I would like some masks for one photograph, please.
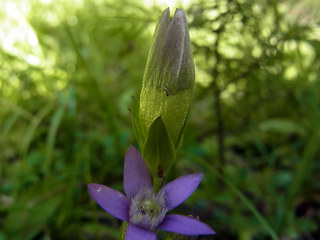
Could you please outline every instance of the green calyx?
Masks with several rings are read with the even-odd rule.
[[[151,125],[143,148],[142,155],[146,162],[152,176],[156,177],[161,178],[165,175],[173,164],[175,160],[176,156],[176,152],[173,144],[172,143],[165,125],[161,117],[158,117]]]
[[[192,95],[192,91],[191,89],[179,92],[174,96],[167,96],[165,91],[163,89],[147,88],[142,90],[140,98],[139,117],[144,125],[145,129],[150,129],[155,120],[161,116],[163,122],[166,128],[169,137],[172,143],[176,147],[179,143],[179,138],[180,134],[183,129],[188,113]]]

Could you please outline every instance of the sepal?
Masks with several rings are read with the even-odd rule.
[[[160,116],[154,120],[149,129],[145,144],[144,143],[142,154],[146,162],[150,172],[153,177],[157,177],[162,178],[168,171],[173,164],[175,160],[176,156],[175,148],[171,141],[164,123],[161,116]]]
[[[139,145],[142,148],[145,141],[146,135],[146,130],[140,118],[139,117],[139,100],[136,100],[133,96],[133,101],[131,109],[130,107],[130,111],[132,114],[132,122],[133,130]]]

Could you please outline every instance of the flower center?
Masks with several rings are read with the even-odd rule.
[[[143,228],[151,230],[155,230],[163,220],[168,210],[165,206],[165,196],[164,192],[159,192],[158,194],[154,193],[152,189],[148,189],[144,188],[132,199],[129,212],[130,222],[134,224]]]

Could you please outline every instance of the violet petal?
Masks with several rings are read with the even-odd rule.
[[[113,216],[121,220],[128,221],[129,219],[129,201],[125,195],[120,192],[103,185],[93,183],[88,185],[89,190],[91,195],[98,204],[107,212]]]
[[[181,215],[173,214],[171,215],[167,215],[164,220],[160,225],[158,228],[162,230],[180,234],[187,235],[206,235],[215,234],[215,232],[211,227],[206,224],[201,222],[198,220],[191,217]]]
[[[126,231],[126,235],[125,240],[156,240],[156,234],[153,232],[139,227],[133,224],[129,224],[127,229]]]
[[[166,203],[166,207],[170,210],[174,208],[186,200],[195,190],[198,186],[204,174],[200,173],[195,173],[197,174],[191,174],[184,176],[181,177],[165,185],[160,191],[165,191],[166,197],[167,198]]]
[[[150,175],[146,164],[140,153],[135,147],[131,146],[130,146],[126,153],[124,167],[124,181],[123,179],[124,190],[128,198],[128,199],[132,199],[142,188],[147,187],[152,187],[152,184]]]

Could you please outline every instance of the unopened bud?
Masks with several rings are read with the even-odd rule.
[[[195,72],[186,17],[184,11],[177,9],[171,23],[170,20],[170,12],[167,8],[163,13],[156,28],[154,38],[147,62],[143,80],[143,84],[140,97],[139,117],[147,132],[154,121],[160,116],[165,124],[170,139],[176,148],[179,144],[181,135],[191,102],[192,92],[195,79]]]

